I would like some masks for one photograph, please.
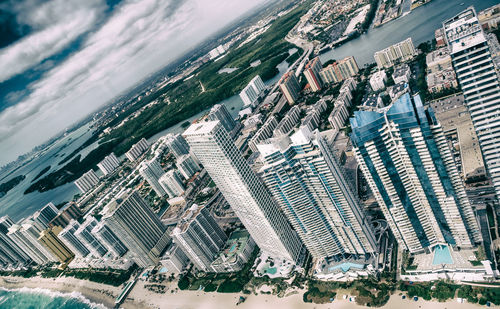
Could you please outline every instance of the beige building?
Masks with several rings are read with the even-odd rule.
[[[300,89],[301,91],[300,86],[295,75],[293,71],[289,71],[283,75],[279,83],[279,86],[283,94],[287,100],[289,104],[294,104],[297,100],[299,97]]]
[[[379,68],[387,68],[393,66],[394,64],[403,62],[411,59],[418,54],[414,46],[411,38],[408,38],[405,40],[390,46],[382,50],[375,53],[374,56],[376,63]]]
[[[359,72],[358,66],[353,56],[349,56],[339,61],[329,65],[323,69],[319,73],[321,78],[324,83],[337,83],[354,76]]]
[[[45,230],[41,232],[38,241],[56,257],[63,264],[68,264],[71,262],[75,255],[57,236],[62,229],[59,227],[54,227]]]

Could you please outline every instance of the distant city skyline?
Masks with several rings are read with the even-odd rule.
[[[143,0],[137,2],[125,1],[114,1],[110,4],[103,0],[81,1],[66,1],[54,0],[49,2],[35,1],[25,1],[0,4],[0,8],[8,13],[14,38],[0,42],[0,63],[4,69],[0,74],[0,147],[1,154],[0,166],[10,162],[85,117],[122,92],[171,62],[244,14],[269,0],[260,0],[251,2],[220,0],[208,2],[200,0],[167,1]]]

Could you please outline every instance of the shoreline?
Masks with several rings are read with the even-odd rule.
[[[132,308],[160,308],[193,309],[198,308],[207,309],[230,308],[252,309],[257,308],[276,307],[297,309],[308,308],[328,308],[351,309],[368,308],[342,298],[348,291],[338,289],[336,298],[333,302],[325,304],[305,303],[302,297],[306,290],[297,290],[287,293],[288,296],[280,298],[275,295],[263,294],[257,294],[245,295],[241,293],[225,293],[179,290],[175,281],[167,283],[166,292],[162,294],[149,291],[145,286],[150,283],[139,280],[121,307],[125,309]],[[58,296],[79,298],[77,294],[71,294],[77,292],[95,305],[99,304],[113,309],[115,297],[121,292],[122,288],[68,277],[56,278],[45,278],[37,277],[31,278],[9,277],[1,277],[0,282],[0,287],[10,290],[18,290],[24,288],[35,290],[39,289],[63,293],[65,295],[53,295]],[[477,304],[465,303],[458,303],[454,298],[445,302],[418,300],[402,299],[400,291],[396,291],[382,308],[395,309],[403,308],[408,309],[476,309],[485,307]],[[245,301],[239,305],[235,305],[241,296],[247,297]]]

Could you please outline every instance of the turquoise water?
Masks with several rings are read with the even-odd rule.
[[[433,265],[448,264],[453,264],[453,261],[448,246],[441,246],[439,245],[435,247],[434,252]]]
[[[363,269],[365,265],[348,262],[346,262],[329,268],[329,271],[332,271],[340,268],[344,273],[348,271],[348,270],[352,268]]]
[[[266,270],[267,273],[272,275],[276,274],[277,270],[277,268],[275,267],[271,267]]]
[[[54,292],[40,288],[32,289],[24,288],[12,290],[7,290],[0,287],[0,308],[5,309],[35,309],[82,309],[107,308],[102,305],[93,303],[77,292],[67,293]]]
[[[229,253],[233,253],[237,247],[237,243],[234,243],[231,247],[229,251]]]

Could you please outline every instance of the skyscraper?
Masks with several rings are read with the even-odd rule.
[[[493,62],[487,40],[480,25],[474,7],[470,7],[452,18],[444,22],[445,36],[449,51],[451,52],[452,64],[464,95],[466,104],[470,113],[486,165],[496,191],[497,198],[500,198],[500,91],[499,78]]]
[[[322,81],[319,74],[322,69],[322,65],[320,60],[319,57],[315,57],[307,63],[304,69],[304,74],[310,86],[312,91],[315,92],[321,90],[322,85]]]
[[[259,75],[256,75],[249,83],[240,93],[240,97],[244,103],[244,106],[251,106],[255,105],[258,99],[261,94],[265,89],[265,85]]]
[[[157,160],[153,158],[149,161],[143,162],[140,167],[139,170],[140,175],[144,178],[156,193],[158,196],[162,197],[166,195],[167,193],[164,188],[160,185],[159,181],[160,177],[164,174],[164,172],[160,164]]]
[[[193,152],[199,159],[227,201],[245,226],[260,249],[273,257],[286,259],[290,261],[299,261],[302,245],[300,239],[289,223],[277,204],[273,199],[260,179],[251,168],[226,131],[218,121],[193,124],[183,133]]]
[[[135,262],[140,266],[144,267],[156,264],[162,252],[168,244],[170,240],[165,227],[158,217],[150,208],[138,192],[128,190],[107,205],[103,211],[104,215],[101,219],[125,246],[132,252],[132,256]]]
[[[44,229],[41,225],[31,220],[26,220],[21,224],[13,224],[9,229],[8,235],[35,263],[42,265],[49,262],[53,262],[57,261],[56,257],[43,246],[41,244],[38,240],[40,234]]]
[[[289,71],[282,76],[279,82],[279,86],[283,94],[287,100],[290,105],[295,103],[299,97],[301,89],[296,77],[295,76],[294,71]]]
[[[34,221],[41,225],[44,229],[48,228],[49,224],[58,214],[58,210],[53,203],[48,203],[48,204],[38,211],[35,212],[33,216],[33,221]]]
[[[276,138],[271,142],[257,146],[265,165],[259,171],[266,184],[313,257],[318,259],[336,256],[340,259],[347,254],[361,256],[376,252],[376,243],[373,231],[355,195],[347,183],[328,144],[320,135],[318,131],[312,132],[306,127],[302,127],[291,136],[283,136]]]
[[[201,170],[201,168],[194,156],[190,154],[186,155],[184,155],[177,159],[176,166],[178,167],[179,171],[183,176],[186,180],[190,178],[197,172]]]
[[[208,210],[204,206],[200,206],[193,204],[183,215],[180,219],[178,224],[171,234],[175,242],[189,258],[198,269],[205,271],[212,271],[210,266],[220,250],[225,244],[227,237]]]
[[[351,137],[357,161],[373,192],[393,233],[401,247],[413,253],[423,252],[439,244],[449,244],[455,247],[470,248],[481,240],[478,225],[456,165],[440,125],[435,119],[432,110],[425,110],[418,95],[413,97],[406,93],[388,108],[375,111],[357,111],[351,119],[352,133]]]
[[[27,253],[23,251],[15,241],[14,241],[7,235],[9,230],[14,223],[8,216],[4,216],[0,218],[0,265],[4,267],[11,265],[12,266],[16,266],[24,264],[29,263],[31,260]]]
[[[211,109],[209,114],[208,115],[208,120],[213,121],[219,120],[224,127],[228,132],[232,131],[236,125],[236,123],[224,104],[215,104]]]
[[[69,263],[74,258],[74,254],[57,236],[56,230],[60,228],[48,228],[40,233],[38,240],[48,251],[52,253],[52,255],[56,257],[59,262],[64,263]]]
[[[101,221],[93,228],[92,233],[106,247],[109,252],[113,253],[113,255],[117,257],[121,257],[126,254],[129,250],[125,245],[118,237],[110,228],[110,227],[105,224],[105,222]]]
[[[168,134],[164,137],[166,137],[166,142],[165,142],[170,152],[172,152],[175,157],[178,158],[184,155],[189,154],[189,146],[184,139],[180,134]]]
[[[74,233],[74,234],[91,252],[94,257],[101,257],[105,256],[108,251],[98,238],[96,237],[92,231],[98,224],[97,220],[93,216],[88,216],[86,220],[82,223]]]
[[[58,236],[65,244],[75,255],[78,258],[82,258],[88,256],[91,252],[75,235],[76,230],[81,226],[76,220],[71,220],[69,224],[60,232]]]
[[[161,176],[158,182],[169,196],[171,198],[179,196],[183,194],[185,189],[181,174],[176,170],[172,169]]]

